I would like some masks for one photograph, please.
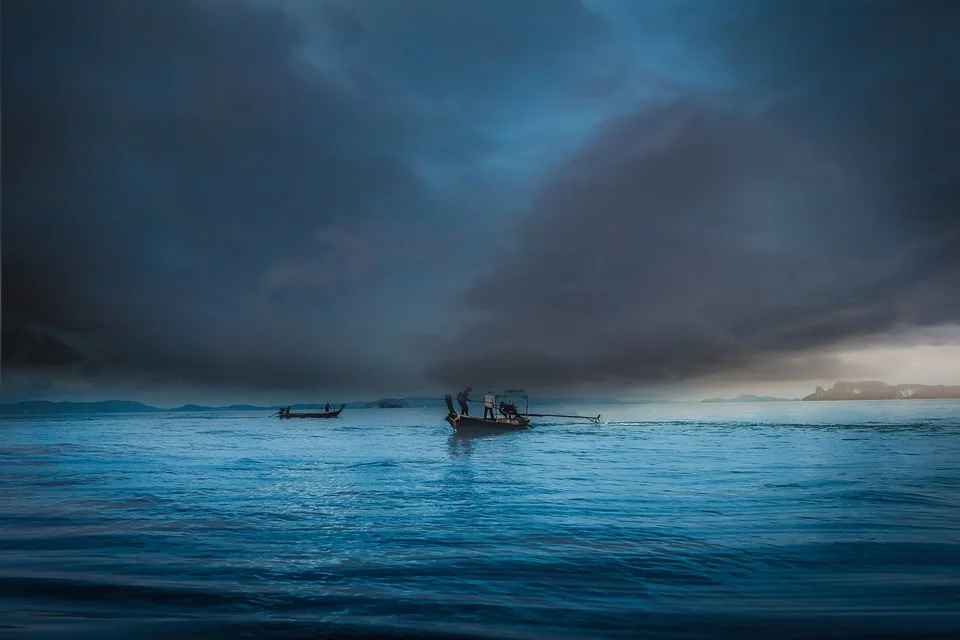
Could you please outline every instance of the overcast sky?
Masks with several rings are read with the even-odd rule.
[[[2,398],[302,401],[521,386],[538,395],[578,392],[630,397],[742,391],[800,393],[844,377],[960,385],[960,4],[951,0],[656,0],[163,0],[5,0],[2,18]]]

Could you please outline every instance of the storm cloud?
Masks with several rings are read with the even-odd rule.
[[[3,393],[11,397],[58,382],[149,388],[164,386],[358,393],[412,392],[468,381],[539,388],[660,383],[748,370],[766,378],[805,376],[834,366],[826,348],[905,328],[959,321],[959,149],[957,9],[948,2],[728,2],[697,13],[683,2],[552,1],[462,3],[427,0],[335,2],[161,2],[35,0],[6,2],[3,14]]]
[[[956,321],[960,315],[960,155],[960,123],[953,107],[958,102],[958,49],[949,35],[960,25],[955,5],[923,2],[916,12],[902,3],[739,3],[729,5],[731,19],[700,29],[726,70],[735,90],[647,105],[605,124],[597,135],[548,179],[518,230],[518,248],[457,300],[467,321],[447,345],[431,377],[448,385],[466,377],[556,387],[598,382],[616,387],[679,381],[726,372],[758,380],[807,379],[844,374],[840,361],[816,351],[874,334]]]
[[[759,354],[809,347],[861,330],[880,329],[892,320],[890,308],[868,293],[886,291],[890,279],[902,276],[893,254],[900,241],[886,217],[872,215],[876,200],[809,145],[766,122],[695,103],[679,103],[623,118],[610,126],[547,185],[519,231],[521,247],[464,296],[462,304],[474,314],[476,323],[451,351],[471,353],[470,345],[482,345],[467,362],[442,365],[438,374],[453,377],[473,371],[495,378],[510,375],[557,384],[597,379],[652,381],[679,378],[745,364]]]
[[[91,2],[11,2],[3,7],[4,372],[70,368],[75,376],[140,376],[147,383],[170,379],[222,385],[343,389],[387,385],[411,378],[395,325],[403,326],[404,306],[420,301],[416,286],[437,281],[429,248],[451,242],[464,222],[445,214],[443,189],[431,188],[422,166],[460,164],[486,147],[481,133],[443,122],[443,109],[436,102],[444,88],[465,99],[464,87],[482,85],[493,92],[497,60],[477,78],[454,77],[458,59],[480,45],[514,65],[529,57],[549,58],[549,39],[577,37],[576,3],[556,4],[545,40],[528,42],[494,2],[485,9],[466,9],[466,24],[443,3],[358,4],[354,10],[336,3],[284,4],[204,1],[151,3],[99,0]],[[471,21],[492,22],[486,30],[471,29]],[[570,33],[563,21],[573,11]]]
[[[402,208],[407,216],[424,215],[422,186],[414,173],[388,151],[411,132],[403,112],[354,95],[297,58],[298,32],[279,12],[242,10],[227,3],[51,2],[11,4],[4,10],[4,325],[51,333],[45,340],[83,343],[82,372],[130,372],[250,385],[269,380],[280,387],[333,380],[323,363],[328,361],[342,379],[376,374],[335,351],[347,321],[333,299],[365,284],[377,235],[390,226],[390,212]],[[328,321],[317,327],[318,314]]]

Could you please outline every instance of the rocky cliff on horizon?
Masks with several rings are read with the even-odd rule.
[[[908,384],[890,385],[877,381],[859,381],[857,382],[836,382],[832,388],[828,389],[818,386],[815,392],[803,398],[804,401],[866,400],[951,399],[960,399],[960,386]]]

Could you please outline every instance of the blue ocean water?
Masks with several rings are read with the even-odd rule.
[[[568,407],[563,410],[604,415],[602,425],[545,418],[531,431],[473,438],[452,435],[441,410],[345,410],[338,420],[278,420],[254,413],[174,414],[10,418],[0,421],[0,637],[469,637],[512,638],[764,637],[960,637],[960,401],[866,402]]]

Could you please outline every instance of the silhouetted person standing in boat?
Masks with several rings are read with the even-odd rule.
[[[494,407],[495,397],[493,392],[488,390],[488,391],[484,396],[484,419],[487,419],[489,412],[489,419],[495,420]]]
[[[328,402],[325,405],[325,412],[329,412],[330,410],[330,406]]]
[[[472,401],[469,397],[469,392],[472,392],[472,387],[468,387],[459,393],[457,397],[458,402],[460,406],[461,412],[460,410],[461,415],[469,415],[469,411],[468,402]]]

